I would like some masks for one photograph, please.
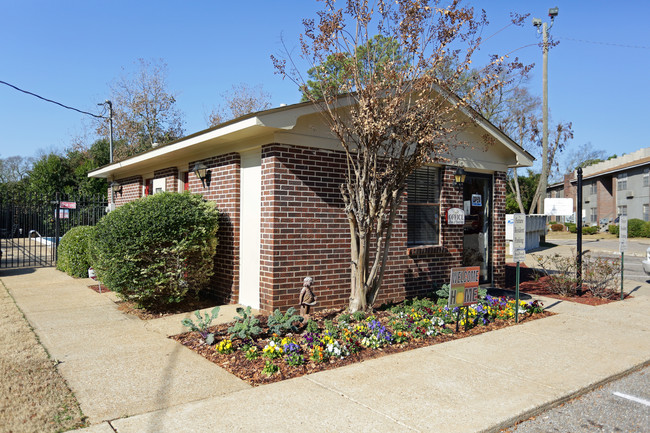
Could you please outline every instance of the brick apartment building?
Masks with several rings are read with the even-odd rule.
[[[630,154],[615,158],[583,168],[583,204],[583,223],[589,225],[607,224],[612,222],[620,215],[627,215],[629,219],[635,218],[650,221],[650,148],[644,148]],[[556,198],[574,198],[574,210],[577,197],[577,175],[575,171],[565,175],[563,181],[551,184],[547,189],[547,197]]]
[[[346,306],[349,298],[350,276],[349,228],[339,190],[345,171],[345,159],[340,147],[312,103],[302,103],[251,114],[200,132],[125,160],[94,170],[88,176],[106,178],[120,186],[114,202],[118,206],[143,196],[161,191],[191,191],[215,202],[220,211],[219,242],[212,289],[224,303],[239,303],[268,311],[296,306],[303,277],[312,276],[319,308]],[[378,303],[420,295],[448,281],[450,267],[480,265],[482,285],[503,286],[505,278],[505,214],[506,172],[509,167],[532,165],[532,157],[491,124],[481,119],[476,126],[463,132],[460,140],[476,143],[473,148],[457,147],[449,158],[455,164],[424,167],[411,177],[407,197],[397,218],[384,280]],[[445,216],[450,208],[464,209],[465,225],[448,225]],[[453,179],[458,164],[462,164],[468,176],[462,186],[456,186]],[[197,164],[206,169],[205,174],[193,171]],[[408,212],[418,205],[421,212]]]

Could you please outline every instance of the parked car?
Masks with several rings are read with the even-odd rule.
[[[642,265],[643,269],[646,274],[646,275],[650,275],[650,247],[648,247],[646,251],[646,260],[642,261]]]

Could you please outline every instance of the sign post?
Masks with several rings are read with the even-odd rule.
[[[480,271],[480,267],[475,266],[471,267],[451,268],[450,286],[448,304],[449,308],[459,307],[459,311],[457,315],[456,326],[456,333],[458,331],[460,312],[461,307],[466,307],[465,329],[467,329],[468,314],[467,313],[467,307],[478,302],[478,291]]]
[[[619,219],[619,250],[621,254],[621,300],[625,299],[624,298],[624,261],[624,252],[627,251],[627,246],[628,224],[627,215],[621,215]]]
[[[516,272],[515,303],[516,301],[515,310],[515,320],[518,324],[519,310],[519,302],[520,262],[525,260],[526,226],[526,214],[518,213],[513,215],[514,222],[513,239],[513,259],[516,263]]]

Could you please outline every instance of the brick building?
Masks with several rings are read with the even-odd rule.
[[[105,178],[121,186],[114,199],[117,206],[157,191],[191,191],[215,202],[221,213],[218,247],[212,289],[226,303],[240,303],[267,311],[296,305],[303,278],[312,275],[319,308],[346,306],[349,298],[350,265],[349,228],[339,190],[345,171],[345,160],[339,145],[312,104],[302,103],[251,114],[194,134],[136,156],[93,171],[88,176]],[[532,157],[487,121],[479,120],[477,125],[461,133],[460,139],[473,144],[473,148],[457,147],[449,158],[455,164],[424,167],[410,178],[407,196],[396,220],[385,276],[378,303],[424,294],[435,285],[447,282],[451,266],[481,266],[481,284],[503,286],[505,277],[505,212],[506,172],[509,167],[532,165]],[[445,216],[450,207],[465,210],[465,226],[447,224]],[[463,186],[455,186],[454,175],[459,163],[468,174]],[[193,171],[197,165],[206,169],[205,174]]]
[[[645,148],[628,154],[583,168],[582,197],[583,223],[587,225],[607,224],[613,222],[618,215],[627,215],[629,219],[635,218],[650,221],[650,148]],[[553,198],[574,198],[574,209],[576,209],[577,189],[577,175],[575,171],[565,175],[562,181],[549,185],[547,189],[547,196]]]

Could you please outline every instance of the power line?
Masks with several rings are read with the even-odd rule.
[[[45,98],[36,94],[19,88],[9,83],[0,80],[0,83],[6,85],[15,89],[19,91],[36,97],[40,99],[60,106],[64,108],[72,110],[77,112],[95,117],[95,118],[106,119],[106,117],[88,112],[72,107],[63,104],[53,100]]]
[[[604,45],[620,47],[628,48],[641,49],[650,49],[650,47],[648,46],[643,46],[623,44],[606,42],[602,42],[585,40],[565,37],[558,37],[558,40],[563,40],[561,39],[585,43]]]

